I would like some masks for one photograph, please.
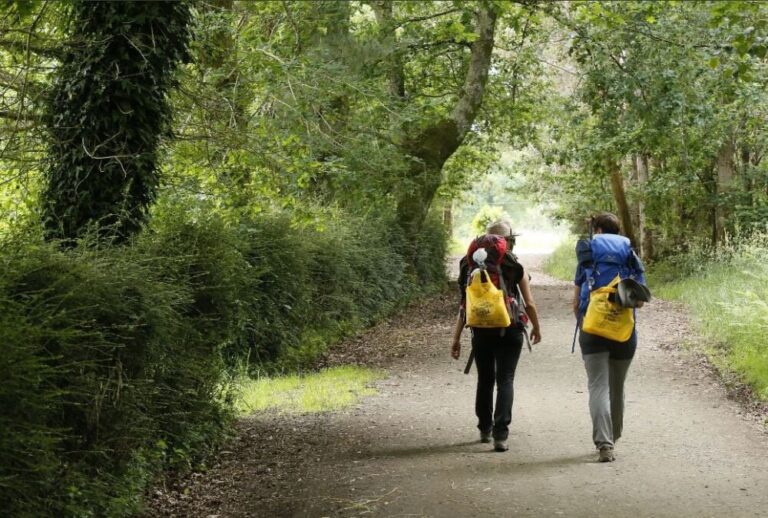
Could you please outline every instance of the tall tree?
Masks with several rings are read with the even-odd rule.
[[[70,44],[57,75],[54,91],[47,108],[46,120],[50,131],[50,163],[46,170],[42,207],[47,237],[71,241],[79,237],[93,224],[102,237],[123,241],[139,230],[155,197],[159,181],[157,164],[160,139],[168,127],[169,113],[167,94],[173,83],[173,73],[178,63],[186,59],[190,17],[189,5],[184,2],[95,2],[79,1],[73,5]]]
[[[399,146],[410,159],[406,177],[407,188],[402,191],[397,202],[397,220],[408,235],[418,235],[435,195],[442,182],[442,169],[446,162],[456,151],[463,142],[478,114],[484,96],[494,45],[494,41],[498,12],[492,3],[483,3],[478,6],[475,17],[475,36],[471,44],[463,84],[456,101],[449,111],[428,117],[414,128],[404,126]],[[372,2],[376,13],[382,40],[386,44],[393,45],[391,56],[387,61],[389,90],[395,104],[400,105],[408,103],[402,59],[395,44],[397,27],[393,13],[393,2],[389,0]]]

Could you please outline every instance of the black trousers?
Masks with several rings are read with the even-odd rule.
[[[508,328],[502,337],[497,330],[476,329],[473,333],[472,344],[478,376],[475,409],[478,420],[478,427],[481,432],[492,431],[494,439],[507,440],[512,416],[512,408],[514,396],[513,382],[517,365],[520,357],[523,344],[523,335],[520,329]],[[496,386],[496,403],[494,409],[493,398],[494,386]]]

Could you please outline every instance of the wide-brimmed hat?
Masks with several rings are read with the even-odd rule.
[[[638,302],[649,302],[651,299],[651,292],[647,287],[633,279],[629,278],[619,281],[617,288],[618,303],[623,307],[637,307]]]

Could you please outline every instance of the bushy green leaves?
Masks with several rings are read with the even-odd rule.
[[[606,159],[616,160],[621,166],[630,204],[634,206],[636,224],[642,206],[645,223],[657,239],[657,253],[670,253],[678,242],[704,238],[722,240],[723,220],[727,231],[753,224],[764,194],[765,169],[760,158],[764,152],[763,108],[768,102],[763,84],[767,69],[763,62],[748,53],[745,46],[754,44],[748,35],[760,30],[758,21],[766,16],[763,4],[736,2],[697,3],[687,2],[579,2],[568,12],[558,16],[570,35],[569,59],[561,61],[581,74],[574,88],[562,91],[561,104],[552,101],[550,120],[538,144],[550,168],[534,178],[534,182],[559,201],[565,215],[575,223],[594,210],[615,210],[614,201],[608,195]],[[638,162],[647,165],[648,174],[641,179]],[[729,50],[730,41],[741,41],[741,50]],[[719,231],[713,231],[714,220],[725,217],[717,223]]]
[[[423,256],[414,278],[403,257],[403,236],[393,233],[394,224],[319,212],[329,223],[322,229],[312,226],[298,227],[283,213],[241,219],[237,224],[222,217],[207,203],[185,198],[166,201],[155,208],[152,227],[123,247],[104,247],[97,236],[86,236],[82,245],[64,251],[55,243],[42,243],[34,236],[16,236],[0,246],[0,336],[5,348],[0,360],[0,508],[13,516],[125,516],[138,510],[144,489],[160,468],[185,469],[200,462],[223,437],[232,413],[232,377],[245,364],[253,369],[278,371],[307,366],[334,340],[382,317],[418,293],[444,285],[445,234],[438,224],[417,240]]]
[[[57,72],[58,77],[47,112],[47,123],[50,134],[47,182],[43,195],[44,224],[50,238],[74,240],[94,224],[104,236],[123,241],[139,229],[156,194],[159,181],[157,171],[157,150],[160,138],[168,126],[169,111],[166,98],[176,64],[186,59],[190,7],[184,2],[77,2],[74,6],[70,48]]]

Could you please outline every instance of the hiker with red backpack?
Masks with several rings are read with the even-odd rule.
[[[461,259],[458,282],[461,295],[461,306],[456,323],[451,352],[453,358],[458,359],[461,351],[460,336],[465,325],[472,330],[472,351],[465,373],[469,370],[473,357],[478,373],[475,407],[481,443],[494,442],[494,450],[501,452],[508,450],[507,442],[512,414],[514,376],[524,341],[528,339],[526,325],[529,320],[532,326],[528,345],[540,342],[541,336],[537,312],[531,292],[528,274],[512,252],[516,237],[507,221],[498,221],[488,226],[486,234],[473,240],[466,256]],[[494,384],[497,392],[495,407],[493,398]],[[478,292],[477,304],[471,296]]]
[[[593,428],[593,441],[599,452],[598,461],[613,462],[615,443],[622,436],[624,408],[624,386],[627,373],[637,347],[637,333],[635,327],[635,309],[650,300],[650,293],[645,286],[644,267],[632,248],[629,239],[619,234],[620,226],[618,218],[612,213],[602,213],[590,219],[590,238],[579,240],[576,246],[577,266],[574,283],[573,310],[577,320],[578,339],[588,379],[589,405]]]

